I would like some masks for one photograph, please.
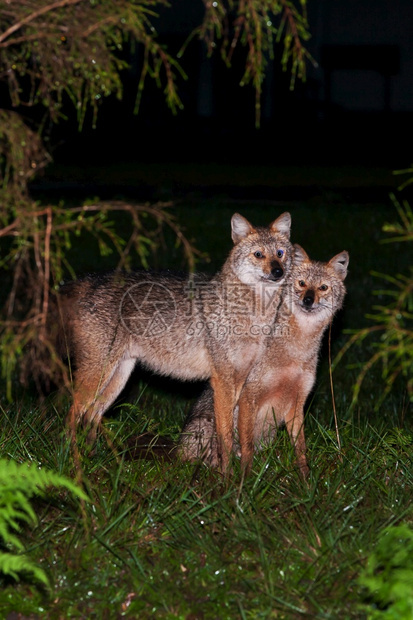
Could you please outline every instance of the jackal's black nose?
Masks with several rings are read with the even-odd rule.
[[[278,261],[272,261],[271,264],[271,275],[274,280],[277,280],[283,277],[284,273],[284,270]]]
[[[306,307],[310,308],[313,304],[314,303],[315,295],[313,290],[309,289],[310,290],[307,290],[305,295],[303,299],[303,303]]]

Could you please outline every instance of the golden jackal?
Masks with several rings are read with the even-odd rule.
[[[73,404],[68,415],[72,424],[81,420],[91,428],[91,440],[95,435],[97,426],[104,413],[120,393],[137,362],[158,373],[185,380],[210,380],[214,393],[214,405],[221,466],[224,471],[232,448],[233,411],[245,380],[253,364],[260,355],[281,299],[281,291],[286,281],[292,262],[293,249],[290,240],[291,215],[285,212],[268,227],[253,227],[242,215],[234,214],[231,221],[233,248],[221,271],[210,280],[200,276],[181,277],[167,273],[136,272],[125,274],[113,273],[102,276],[90,276],[63,286],[60,293],[60,311],[67,349],[74,364]]]
[[[327,263],[312,261],[300,246],[295,245],[294,262],[272,334],[262,355],[250,372],[234,412],[234,429],[237,424],[242,466],[248,469],[251,464],[254,445],[269,441],[280,424],[285,424],[295,448],[298,465],[304,477],[308,472],[304,428],[304,404],[314,384],[319,350],[324,331],[331,322],[336,311],[341,308],[345,293],[344,280],[346,276],[349,257],[346,250],[335,256]],[[196,403],[181,436],[179,452],[182,458],[190,460],[201,458],[212,465],[217,466],[217,445],[215,434],[212,391],[208,388]]]

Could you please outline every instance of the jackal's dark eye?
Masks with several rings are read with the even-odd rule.
[[[300,287],[305,287],[306,285],[305,281],[303,280],[299,280],[298,283]]]
[[[280,249],[278,250],[277,251],[277,256],[278,258],[282,258],[282,257],[284,254],[284,250]]]
[[[328,289],[328,285],[324,284],[322,284],[319,288],[319,290],[324,291],[326,291]]]
[[[254,255],[257,259],[262,259],[264,258],[264,254],[260,251],[256,251],[255,250]]]

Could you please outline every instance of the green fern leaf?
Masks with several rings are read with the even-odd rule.
[[[43,496],[49,488],[62,488],[67,490],[75,497],[87,501],[87,495],[71,480],[52,471],[38,468],[37,464],[21,464],[12,460],[0,459],[0,537],[6,550],[0,553],[0,572],[17,580],[21,573],[28,573],[43,584],[48,585],[48,580],[45,572],[24,555],[13,553],[12,550],[23,551],[25,547],[19,537],[22,523],[37,524],[37,517],[30,502],[31,498],[36,495]]]

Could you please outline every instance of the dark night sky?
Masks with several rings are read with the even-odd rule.
[[[80,136],[74,132],[65,147],[55,153],[55,158],[100,161],[131,159],[138,161],[259,161],[263,159],[286,163],[317,160],[321,163],[355,161],[406,165],[411,158],[413,107],[413,3],[409,0],[380,1],[376,0],[309,0],[308,9],[311,38],[309,48],[319,67],[309,66],[306,84],[298,84],[293,94],[288,90],[288,76],[282,73],[277,59],[270,67],[263,91],[262,106],[262,127],[258,132],[254,127],[254,96],[251,88],[238,86],[242,62],[236,63],[232,71],[226,69],[218,56],[208,59],[202,46],[196,42],[190,45],[182,63],[189,77],[180,87],[185,109],[174,117],[166,107],[160,91],[149,85],[145,91],[140,113],[136,118],[132,112],[136,76],[132,71],[126,82],[124,102],[108,102],[102,107],[97,130],[88,129]],[[171,11],[164,11],[157,24],[160,39],[172,50],[178,50],[191,28],[197,24],[202,14],[202,0],[175,0]]]

